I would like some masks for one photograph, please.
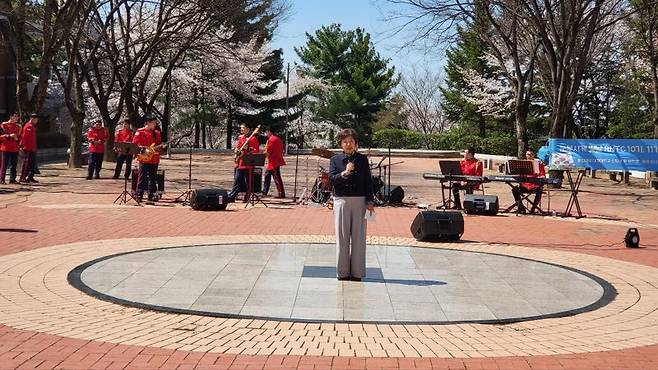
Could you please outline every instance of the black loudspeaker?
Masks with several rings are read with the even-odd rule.
[[[412,223],[411,228],[411,232],[415,239],[422,241],[443,240],[455,241],[460,239],[464,231],[464,222],[462,214],[458,212],[428,211],[420,211]]]
[[[639,233],[636,228],[629,228],[625,236],[625,243],[627,248],[638,248],[639,246],[640,238]]]
[[[197,210],[211,211],[218,210],[225,210],[229,202],[228,193],[225,189],[208,188],[210,189],[193,189],[190,196],[190,204],[192,209]]]
[[[467,194],[464,196],[463,207],[465,212],[469,214],[494,215],[498,214],[499,206],[498,197],[494,195],[481,195]]]
[[[403,202],[404,196],[404,189],[400,186],[394,185],[390,185],[390,195],[388,190],[389,188],[387,185],[384,185],[381,190],[381,192],[383,199],[388,200],[389,203],[394,204],[399,204]]]
[[[163,170],[158,170],[156,174],[157,191],[161,193],[164,193],[165,185],[165,171]],[[136,190],[138,179],[138,172],[139,172],[137,168],[133,168],[131,174],[131,186],[133,191],[137,191]]]

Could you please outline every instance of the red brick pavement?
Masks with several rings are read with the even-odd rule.
[[[253,356],[189,352],[79,340],[15,329],[0,325],[0,369],[293,369],[658,369],[658,346],[647,346],[618,351],[549,356],[482,358],[478,359],[410,358],[369,358],[290,356]],[[79,203],[82,196],[94,204],[110,204],[115,195],[110,193],[78,196],[68,194],[43,196],[37,192],[26,203],[12,204],[2,211],[0,238],[0,256],[52,245],[81,241],[152,236],[244,234],[311,234],[332,235],[333,229],[330,212],[325,209],[300,207],[287,209],[244,209],[234,206],[231,212],[201,213],[175,206],[104,208],[92,206],[80,208],[40,208],[40,204]],[[631,250],[624,247],[622,241],[627,225],[596,220],[579,221],[528,217],[476,217],[467,216],[464,240],[494,243],[507,243],[535,248],[557,248],[645,264],[658,267],[658,227],[653,226],[640,229],[643,248]],[[595,189],[590,193],[584,193],[582,197],[592,213],[623,218],[636,218],[642,222],[655,221],[658,212],[653,211],[655,195],[643,195],[636,203],[619,201],[614,195],[605,195]],[[418,210],[406,208],[379,208],[377,221],[368,227],[371,235],[409,236],[409,225]],[[622,192],[619,197],[634,197]],[[9,229],[19,229],[27,232],[6,231]]]

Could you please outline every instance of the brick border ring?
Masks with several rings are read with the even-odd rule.
[[[124,299],[99,291],[87,285],[83,280],[81,276],[85,269],[105,260],[140,252],[192,247],[196,247],[200,245],[187,245],[174,247],[163,247],[137,251],[123,252],[101,257],[77,266],[67,274],[67,280],[72,286],[93,297],[104,301],[130,307],[169,313],[226,318],[261,320],[270,320],[288,322],[325,323],[367,324],[386,325],[433,325],[476,324],[505,324],[571,316],[599,309],[610,303],[615,299],[617,292],[611,284],[597,276],[581,270],[552,263],[530,259],[525,257],[511,256],[489,252],[475,252],[456,248],[451,250],[456,250],[468,253],[478,253],[505,257],[549,265],[579,274],[595,282],[602,288],[603,294],[599,299],[585,306],[568,309],[554,313],[537,315],[498,319],[485,319],[438,321],[425,321],[421,320],[405,321],[401,320],[397,321],[376,320],[370,321],[354,320],[302,319],[285,318],[270,316],[258,316],[221,312],[212,312],[197,310],[162,306]],[[228,245],[224,243],[211,246]]]
[[[129,239],[82,242],[43,248],[0,257],[0,323],[15,328],[79,339],[193,351],[226,353],[379,357],[485,357],[562,354],[606,351],[658,344],[658,332],[654,329],[658,318],[658,268],[580,253],[478,243],[433,244],[418,242],[412,239],[391,237],[370,237],[369,244],[394,245],[449,249],[499,254],[555,264],[587,272],[608,281],[618,293],[614,300],[602,308],[572,316],[498,325],[486,324],[406,325],[289,322],[268,320],[226,318],[150,311],[105,302],[86,295],[69,284],[66,277],[72,269],[88,261],[112,254],[166,247],[238,243],[332,243],[333,236],[270,236],[249,235]]]

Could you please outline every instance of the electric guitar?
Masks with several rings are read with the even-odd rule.
[[[234,162],[237,163],[242,156],[244,151],[247,147],[251,138],[256,134],[259,132],[261,126],[259,124],[256,128],[247,139],[240,148],[235,151],[235,153]]]
[[[142,147],[137,155],[137,160],[144,162],[149,162],[153,157],[156,153],[160,153],[167,147],[169,142],[157,145],[154,143],[147,147]]]

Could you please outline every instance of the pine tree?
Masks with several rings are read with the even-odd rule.
[[[327,91],[316,91],[317,102],[310,107],[317,121],[328,121],[343,127],[352,127],[360,134],[362,145],[370,145],[372,129],[371,125],[374,120],[374,116],[385,104],[392,90],[399,82],[393,67],[388,67],[389,60],[380,57],[370,39],[370,35],[360,28],[353,31],[343,31],[338,23],[315,31],[315,35],[307,34],[307,42],[305,46],[295,50],[304,64],[304,72],[310,76],[324,80],[331,88]]]
[[[447,120],[453,122],[466,131],[476,130],[481,137],[485,137],[486,133],[487,121],[486,117],[478,111],[478,107],[464,98],[469,92],[464,76],[464,70],[472,70],[485,77],[489,78],[493,76],[493,70],[486,64],[484,57],[488,49],[479,36],[481,32],[487,32],[488,25],[482,16],[476,16],[474,22],[466,29],[462,29],[458,31],[459,40],[456,45],[447,51],[447,64],[445,68],[446,76],[446,88],[440,88],[444,97],[442,107]]]

